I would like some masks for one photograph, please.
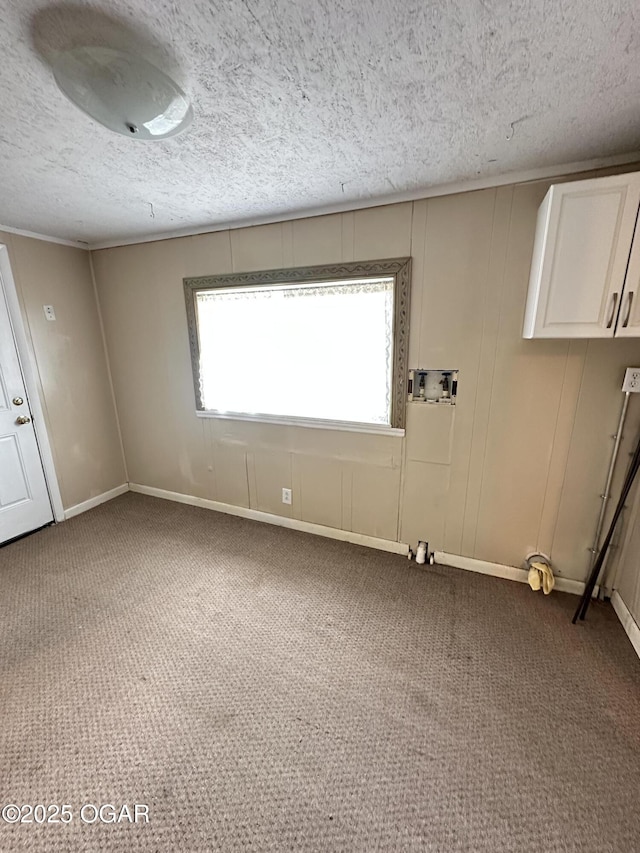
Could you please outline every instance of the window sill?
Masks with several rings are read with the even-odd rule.
[[[196,410],[196,416],[200,418],[209,418],[299,427],[371,434],[398,437],[404,437],[406,430],[383,425],[314,419],[273,416],[258,414],[223,412],[212,410]]]

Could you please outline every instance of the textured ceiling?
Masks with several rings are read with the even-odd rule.
[[[0,223],[63,238],[96,243],[288,214],[406,193],[454,182],[640,151],[640,6],[623,0],[421,0],[114,0],[102,3],[46,4],[32,0],[2,0],[0,15]],[[131,140],[106,130],[77,110],[57,89],[45,60],[53,49],[99,43],[135,50],[171,74],[193,98],[194,123],[185,134],[159,143]]]

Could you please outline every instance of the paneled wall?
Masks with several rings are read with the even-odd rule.
[[[621,399],[620,388],[624,366],[640,362],[640,341],[524,341],[521,332],[537,209],[550,182],[535,182],[321,217],[97,251],[94,262],[131,482],[252,508],[415,545],[420,537],[441,551],[519,566],[529,550],[549,552],[560,575],[580,579],[584,576]],[[182,277],[406,255],[413,256],[410,367],[460,369],[458,405],[449,411],[409,403],[406,438],[197,418],[195,414],[182,283]],[[626,449],[640,422],[640,408],[632,401]],[[293,488],[293,506],[281,504],[281,487]]]
[[[127,482],[125,472],[89,260],[89,253],[84,250],[1,232],[0,241],[7,245],[30,346],[35,358],[39,388],[63,504],[67,509]],[[57,320],[48,323],[42,309],[45,304],[54,306]]]

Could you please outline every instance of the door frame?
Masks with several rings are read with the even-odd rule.
[[[33,424],[48,493],[55,521],[59,522],[65,520],[65,514],[55,468],[51,444],[49,437],[37,380],[37,364],[34,351],[27,334],[10,261],[8,246],[0,242],[0,300],[3,293],[8,309],[9,317],[12,328],[20,366],[33,418]]]

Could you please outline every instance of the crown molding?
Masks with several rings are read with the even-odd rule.
[[[208,226],[180,229],[142,236],[112,240],[98,241],[89,246],[90,251],[132,245],[256,226],[353,211],[489,188],[566,176],[574,173],[640,162],[640,151],[625,154],[527,170],[516,171],[489,177],[459,181],[378,197],[304,209],[287,213],[282,213],[224,222]]]
[[[0,232],[8,233],[57,244],[89,251],[91,247],[86,241],[76,241],[39,233],[2,224],[0,224]]]
[[[378,197],[356,200],[280,213],[234,220],[125,238],[98,240],[94,242],[76,241],[30,231],[0,224],[0,231],[11,233],[90,251],[147,243],[268,224],[272,224],[353,211],[490,188],[569,176],[576,173],[640,163],[640,150],[623,154],[525,170],[514,171],[488,177],[451,182]]]

